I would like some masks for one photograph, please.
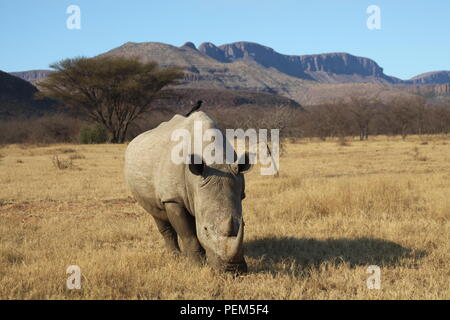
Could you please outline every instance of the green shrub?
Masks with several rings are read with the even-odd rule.
[[[106,130],[102,125],[98,124],[97,124],[93,126],[85,126],[81,128],[80,133],[80,143],[83,144],[95,144],[104,143],[108,141],[108,134]]]

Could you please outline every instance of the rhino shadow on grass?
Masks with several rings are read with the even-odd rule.
[[[381,266],[394,266],[406,263],[409,267],[413,267],[417,266],[417,259],[423,258],[427,253],[422,250],[412,249],[404,247],[394,242],[381,239],[371,238],[348,238],[326,239],[321,240],[309,238],[279,237],[270,237],[266,238],[253,240],[245,243],[245,250],[246,256],[259,260],[256,267],[251,268],[253,272],[270,272],[275,273],[308,270],[311,268],[317,268],[324,263],[330,263],[336,266],[343,264],[347,264],[351,267],[375,265]]]

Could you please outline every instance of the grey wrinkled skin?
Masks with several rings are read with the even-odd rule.
[[[164,122],[154,129],[143,133],[130,142],[127,148],[125,158],[125,178],[132,193],[140,205],[152,215],[165,241],[166,247],[171,251],[179,251],[177,236],[181,239],[183,252],[196,262],[201,262],[206,253],[207,262],[216,269],[238,273],[248,271],[243,252],[244,225],[242,215],[242,200],[245,194],[244,178],[243,173],[250,168],[250,164],[208,164],[193,165],[173,163],[171,159],[172,148],[181,142],[171,140],[172,131],[183,128],[191,132],[192,139],[194,138],[193,129],[195,121],[202,121],[203,132],[209,128],[217,128],[215,123],[203,112],[196,112],[187,117],[176,115],[168,122]]]

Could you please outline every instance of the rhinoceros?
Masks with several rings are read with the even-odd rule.
[[[200,121],[203,129],[219,129],[216,124],[205,112],[197,111],[186,117],[177,114],[171,120],[162,123],[157,127],[141,134],[131,141],[127,148],[125,158],[125,177],[130,190],[140,206],[152,215],[159,231],[162,235],[168,250],[174,252],[181,251],[177,238],[181,239],[181,250],[196,262],[201,263],[206,255],[206,260],[213,268],[242,274],[248,270],[243,251],[244,223],[242,213],[242,201],[245,196],[245,186],[243,173],[251,168],[247,152],[244,160],[229,164],[225,162],[208,164],[204,161],[176,164],[171,159],[171,152],[176,143],[171,138],[172,132],[177,129],[185,129],[192,133],[194,121]],[[192,158],[199,156],[192,154]]]

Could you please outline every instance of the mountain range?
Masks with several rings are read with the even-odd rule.
[[[250,42],[238,42],[217,46],[209,42],[202,43],[198,48],[190,41],[179,47],[159,42],[147,42],[141,43],[129,42],[100,55],[105,56],[135,57],[144,62],[157,61],[162,67],[179,66],[185,68],[185,77],[180,88],[211,89],[228,89],[271,93],[281,95],[294,100],[301,104],[317,104],[345,97],[353,94],[376,95],[386,99],[395,96],[421,92],[407,87],[426,85],[431,86],[431,92],[434,85],[450,84],[450,71],[438,71],[425,73],[406,80],[387,75],[376,62],[368,58],[355,56],[348,53],[328,53],[309,55],[287,55],[279,53],[269,47]],[[31,70],[33,71],[17,72],[11,74],[34,83],[44,78],[50,70]]]

